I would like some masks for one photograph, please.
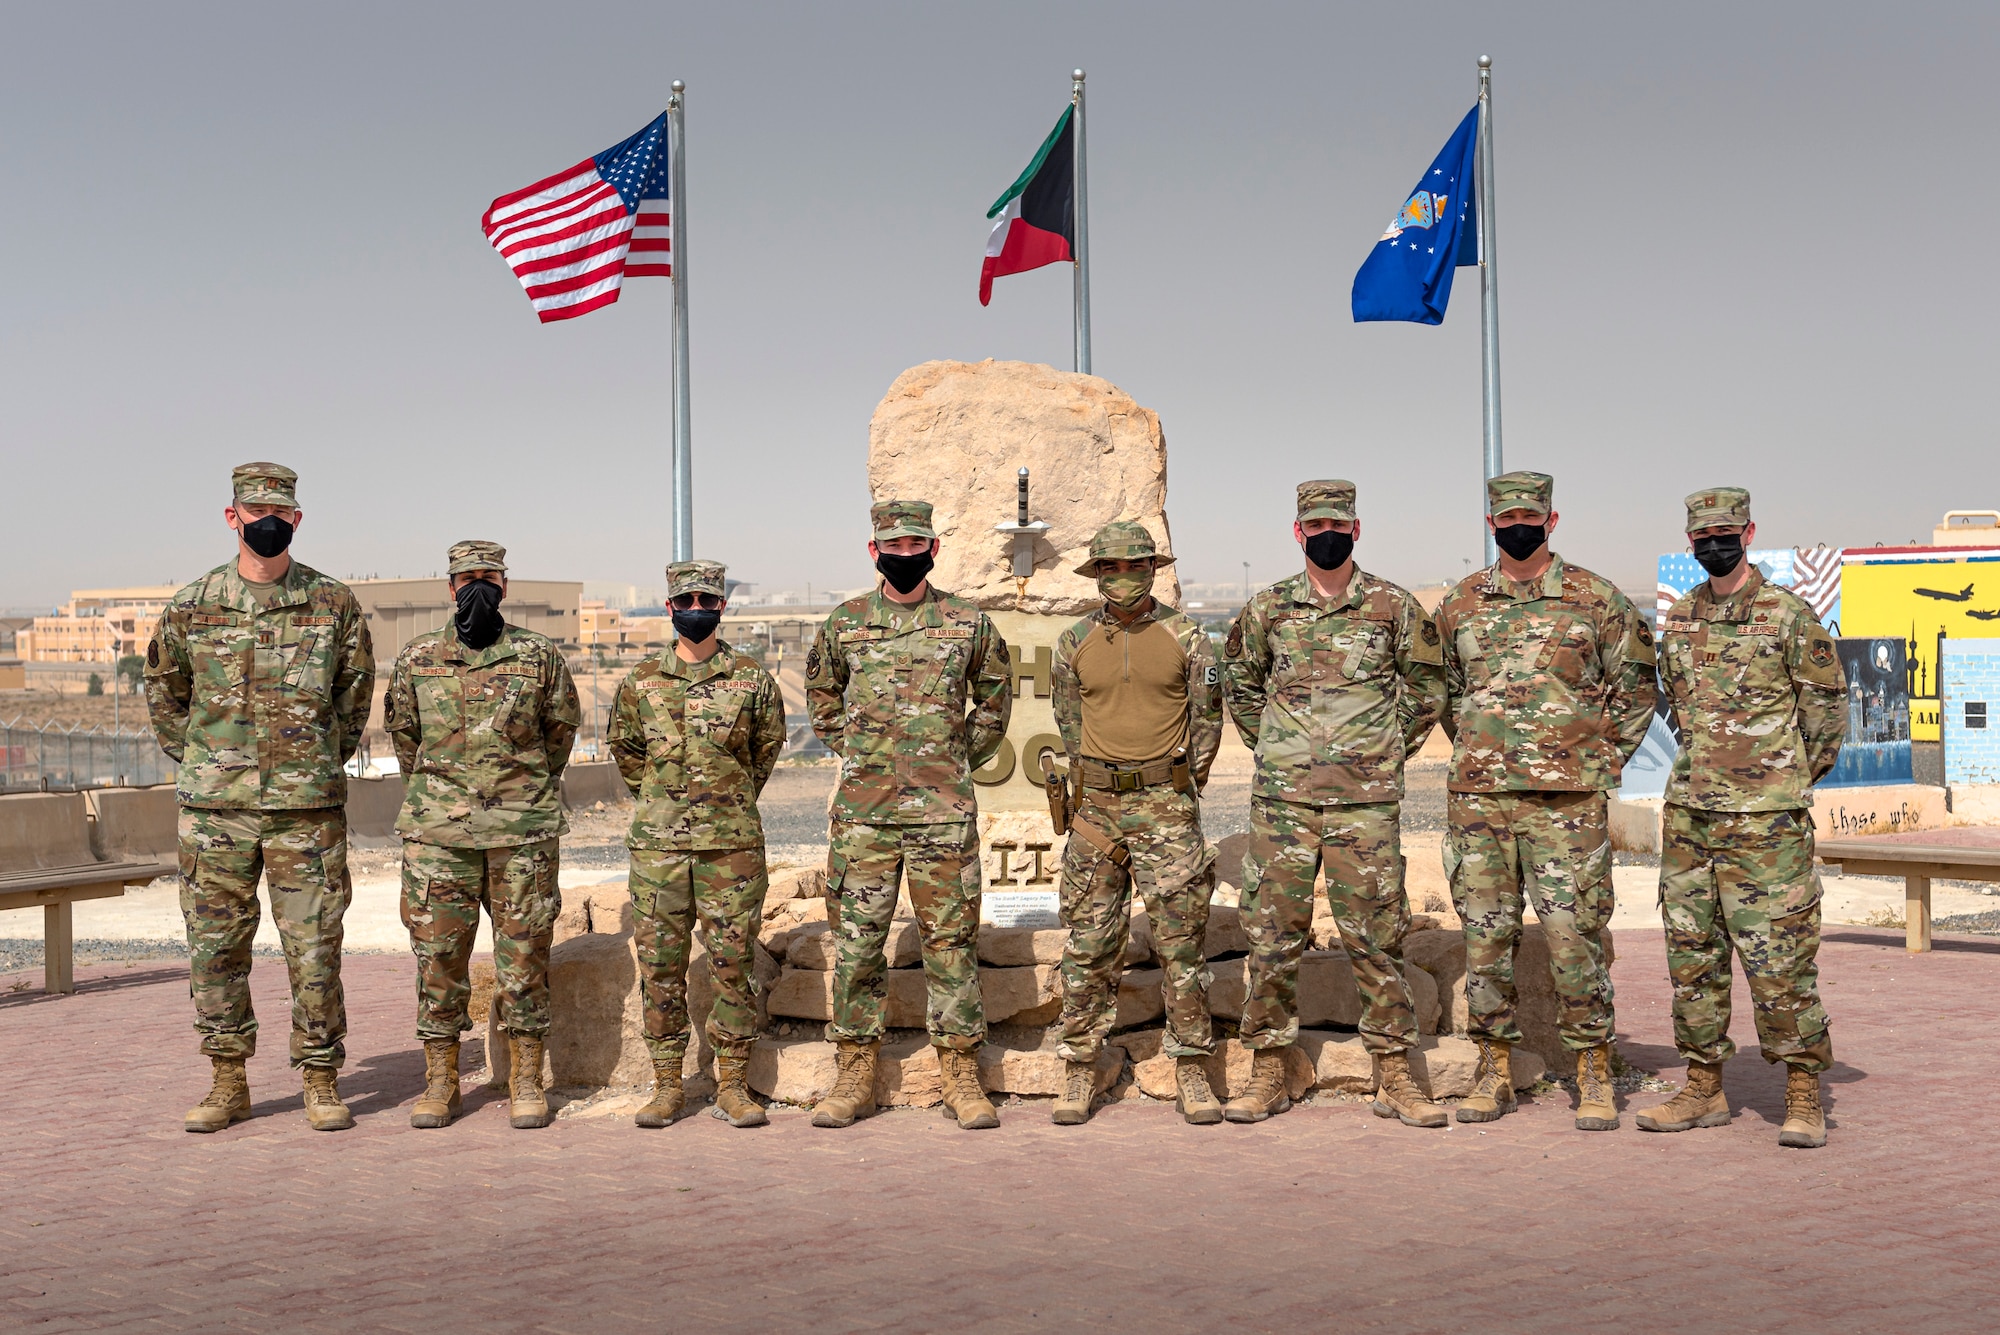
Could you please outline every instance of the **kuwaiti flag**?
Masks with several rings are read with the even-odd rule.
[[[572,318],[618,300],[625,277],[672,276],[667,113],[663,112],[643,129],[612,147],[561,172],[495,199],[481,220],[484,233],[521,282],[542,322]]]
[[[1071,106],[1066,108],[1024,172],[990,208],[986,217],[998,220],[989,237],[981,274],[979,295],[982,306],[990,303],[992,279],[1074,259],[1074,161]]]

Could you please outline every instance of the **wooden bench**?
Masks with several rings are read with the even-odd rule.
[[[121,896],[126,888],[179,872],[177,860],[132,849],[131,832],[100,831],[84,794],[34,793],[0,796],[0,910],[43,907],[45,931],[45,990],[56,995],[75,992],[72,907],[76,901]],[[161,836],[155,830],[144,840],[157,845]]]
[[[1931,950],[1931,883],[1934,878],[1992,882],[2000,881],[2000,845],[1922,841],[1905,836],[1887,838],[1820,841],[1815,851],[1819,860],[1839,866],[1843,874],[1904,877],[1906,888],[1906,947],[1912,954]]]

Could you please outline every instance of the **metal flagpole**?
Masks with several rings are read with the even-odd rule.
[[[674,344],[673,447],[672,459],[673,503],[672,552],[676,562],[693,559],[687,272],[687,220],[684,109],[684,81],[674,80],[669,104],[672,231],[671,235]]]
[[[1478,200],[1479,251],[1482,297],[1483,477],[1489,479],[1504,471],[1502,456],[1500,378],[1498,338],[1497,255],[1494,197],[1495,193],[1491,100],[1491,57],[1479,56],[1478,130],[1479,190]],[[1484,534],[1484,559],[1489,567],[1497,559],[1493,534],[1489,531]],[[1483,486],[1480,509],[1485,510]]]
[[[1073,70],[1073,126],[1074,322],[1074,359],[1076,372],[1092,374],[1087,212],[1087,162],[1085,124],[1085,70]]]

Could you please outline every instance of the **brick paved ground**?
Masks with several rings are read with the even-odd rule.
[[[417,1133],[405,1123],[422,1071],[409,1026],[409,964],[392,956],[354,960],[348,977],[355,1032],[345,1084],[360,1124],[345,1135],[311,1134],[283,1059],[281,969],[258,962],[258,1004],[271,1040],[251,1068],[257,1118],[217,1137],[184,1135],[178,1118],[206,1084],[190,1035],[184,966],[92,967],[74,998],[0,997],[0,1065],[9,1075],[0,1139],[0,1327],[12,1330],[766,1330],[1121,1329],[1990,1331],[2000,1326],[2000,1177],[1990,1120],[1999,942],[1944,939],[1930,957],[1906,957],[1898,933],[1835,929],[1822,956],[1840,1063],[1832,1076],[1833,1142],[1816,1153],[1777,1150],[1782,1078],[1751,1056],[1732,1065],[1727,1086],[1742,1110],[1730,1128],[1660,1136],[1574,1132],[1560,1097],[1489,1127],[1423,1133],[1376,1120],[1359,1104],[1303,1108],[1258,1127],[1187,1128],[1163,1105],[1118,1105],[1084,1129],[1053,1129],[1038,1110],[1016,1109],[999,1132],[962,1134],[932,1113],[887,1114],[846,1133],[817,1131],[795,1112],[743,1133],[701,1115],[663,1133],[598,1119],[515,1133],[483,1090],[457,1128]],[[1675,1076],[1658,936],[1624,932],[1618,948],[1621,1042],[1629,1059]]]

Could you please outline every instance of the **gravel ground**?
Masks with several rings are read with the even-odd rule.
[[[1933,918],[1932,928],[1934,932],[2000,935],[2000,910],[1991,910],[1982,912]]]

